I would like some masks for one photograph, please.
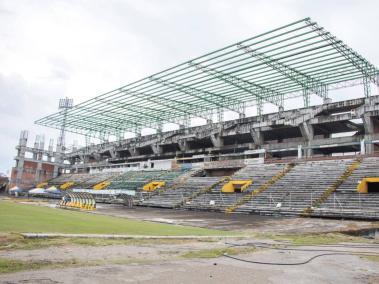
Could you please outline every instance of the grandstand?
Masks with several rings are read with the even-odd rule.
[[[67,190],[84,189],[95,192],[124,192],[133,196],[135,205],[141,206],[193,210],[208,210],[229,213],[295,216],[315,216],[371,219],[379,219],[379,191],[376,184],[368,193],[357,192],[357,185],[365,178],[379,178],[378,164],[379,134],[379,96],[372,94],[371,87],[379,85],[379,70],[365,58],[310,19],[306,18],[225,47],[170,68],[40,119],[37,124],[84,135],[89,142],[92,137],[100,138],[101,143],[65,151],[61,144],[56,151],[26,147],[27,138],[23,134],[18,145],[17,165],[12,172],[13,184],[19,184],[30,176],[24,174],[24,165],[30,162],[42,163],[38,157],[46,155],[59,157],[53,161],[49,160],[53,177],[46,183]],[[333,91],[363,84],[362,92],[353,99],[333,102]],[[296,109],[285,108],[291,101],[301,101],[303,107]],[[141,131],[147,128],[155,129],[157,133],[143,136]],[[195,118],[204,120],[204,125],[194,126],[190,122]],[[277,109],[272,113],[264,113],[264,107],[269,105]],[[35,184],[40,177],[41,166],[36,166]],[[29,160],[24,155],[29,151],[35,154],[36,159]],[[169,124],[176,124],[175,129],[162,131]],[[235,119],[225,119],[227,113],[234,113]],[[134,137],[125,139],[125,133],[134,133]],[[254,116],[247,116],[248,110],[253,108]],[[146,190],[149,183],[160,185]],[[312,105],[312,99],[321,103]]]

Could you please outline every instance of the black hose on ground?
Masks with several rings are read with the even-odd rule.
[[[228,255],[227,253],[224,253],[223,256],[229,258],[239,261],[248,263],[257,264],[267,265],[288,266],[303,265],[308,263],[317,258],[325,256],[338,255],[346,255],[369,256],[379,256],[379,253],[365,252],[360,252],[336,250],[328,249],[330,250],[320,249],[322,250],[312,249],[307,249],[285,248],[273,247],[273,244],[259,242],[255,243],[241,244],[226,243],[229,247],[244,246],[253,246],[259,248],[263,248],[275,250],[288,251],[299,251],[316,252],[314,251],[329,252],[316,255],[306,260],[301,262],[289,263],[265,262],[249,260],[244,259]],[[371,248],[379,248],[379,246],[371,246]],[[341,245],[344,247],[350,247],[347,245]],[[290,244],[285,246],[291,246]],[[358,248],[363,248],[362,246]]]
[[[356,252],[357,251],[338,250],[326,249],[303,249],[280,247],[273,247],[272,244],[264,243],[254,243],[242,244],[224,243],[232,247],[251,246],[259,248],[265,248],[275,250],[296,251],[317,252],[325,252],[342,253],[346,253],[367,254],[371,254],[379,256],[379,253],[372,253],[370,250],[369,252],[365,251],[364,252],[360,251]],[[375,246],[377,247],[369,247],[372,248],[378,248],[379,250],[379,246]],[[349,246],[344,246],[347,247]]]
[[[346,253],[330,253],[320,254],[312,257],[305,261],[294,263],[284,263],[268,262],[264,262],[248,260],[231,256],[225,253],[223,256],[229,258],[243,262],[257,264],[268,265],[287,266],[303,265],[308,263],[317,258],[325,256],[338,255],[361,255],[363,254]],[[364,254],[366,256],[378,256],[376,255],[368,255]]]

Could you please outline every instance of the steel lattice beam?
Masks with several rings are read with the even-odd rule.
[[[326,85],[321,81],[296,69],[278,61],[262,53],[256,51],[244,45],[239,43],[237,47],[253,57],[258,59],[275,70],[299,84],[304,90],[305,106],[309,106],[309,91],[313,92],[321,97],[325,100],[328,99],[328,89]]]
[[[243,111],[240,110],[244,108],[245,103],[241,101],[234,99],[230,99],[229,97],[215,94],[208,91],[202,90],[192,87],[172,82],[166,80],[162,80],[161,78],[150,77],[151,80],[159,83],[166,86],[173,88],[190,96],[193,96],[210,103],[214,105],[219,108],[223,108],[239,113],[240,115],[244,115]]]
[[[261,110],[262,110],[260,105],[262,102],[264,100],[277,106],[282,108],[283,104],[284,95],[278,92],[259,85],[242,79],[237,77],[220,71],[215,69],[210,68],[194,62],[189,62],[189,65],[194,67],[202,71],[212,75],[219,79],[224,81],[240,89],[245,91],[254,96],[257,101],[259,106],[258,109],[258,115],[262,115]]]

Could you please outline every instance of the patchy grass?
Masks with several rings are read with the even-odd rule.
[[[34,239],[24,238],[22,235],[13,233],[11,234],[0,234],[0,251],[3,250],[26,249],[26,250],[35,249],[53,246],[63,246],[66,242],[65,240],[61,238],[51,239]]]
[[[179,239],[181,238],[175,239],[110,239],[90,238],[71,238],[66,241],[72,244],[88,246],[98,246],[121,245],[133,245],[137,246],[148,245],[155,245],[172,244],[192,243],[194,240],[189,239]]]
[[[269,234],[260,234],[259,237],[262,238],[266,238],[275,240],[280,241],[289,241],[293,244],[298,245],[315,245],[330,244],[334,244],[344,242],[365,243],[373,241],[360,237],[354,236],[350,236],[345,234],[339,233],[323,233],[321,234],[305,234],[289,235],[285,235],[277,234],[279,235]]]
[[[379,263],[379,256],[361,256],[362,259],[367,259],[367,260]]]
[[[87,238],[26,238],[19,234],[14,233],[10,234],[0,234],[0,250],[15,250],[19,249],[30,250],[49,247],[53,246],[58,247],[73,245],[97,247],[101,246],[120,245],[141,246],[145,246],[181,244],[187,244],[194,242],[194,240],[188,239],[116,239]],[[200,242],[203,240],[196,240],[196,242]],[[216,242],[213,239],[212,242]]]
[[[226,253],[226,254],[233,255],[243,254],[255,252],[256,250],[255,248],[247,247],[235,247],[231,248],[221,248],[207,249],[194,251],[190,251],[183,254],[182,255],[183,258],[216,258],[221,256]]]
[[[79,212],[53,208],[14,203],[7,201],[0,201],[0,232],[9,233],[14,232],[19,233],[23,232],[46,233],[65,233],[98,234],[118,234],[170,236],[207,235],[219,236],[228,235],[232,235],[237,233],[215,230],[210,230],[202,228],[157,223],[120,218],[95,214],[90,214],[83,212]]]
[[[12,273],[27,270],[36,270],[46,268],[52,268],[50,269],[56,268],[75,267],[87,265],[98,265],[94,262],[92,263],[88,262],[88,263],[79,262],[74,259],[60,262],[42,261],[35,262],[33,261],[25,261],[9,259],[0,258],[0,274],[8,273]]]
[[[96,266],[110,264],[121,264],[125,265],[130,264],[148,264],[156,262],[157,260],[154,261],[152,260],[136,258],[103,260],[81,261],[74,259],[63,261],[28,261],[16,260],[10,259],[0,258],[0,274],[11,273],[22,271],[34,270],[45,269],[53,269],[75,267]]]

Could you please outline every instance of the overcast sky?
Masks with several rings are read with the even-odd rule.
[[[313,0],[305,1],[287,0],[279,1],[261,0],[238,1],[216,0],[212,1],[200,0],[179,1],[159,0],[114,1],[110,0],[68,1],[42,1],[0,0],[0,172],[7,172],[14,164],[15,149],[21,129],[29,130],[29,144],[33,143],[36,134],[46,133],[46,140],[58,137],[58,131],[34,125],[35,120],[56,111],[59,97],[70,97],[77,103],[209,51],[302,18],[310,17],[352,47],[377,66],[379,62],[378,16],[379,0],[339,0]],[[67,144],[78,138],[69,135]]]

